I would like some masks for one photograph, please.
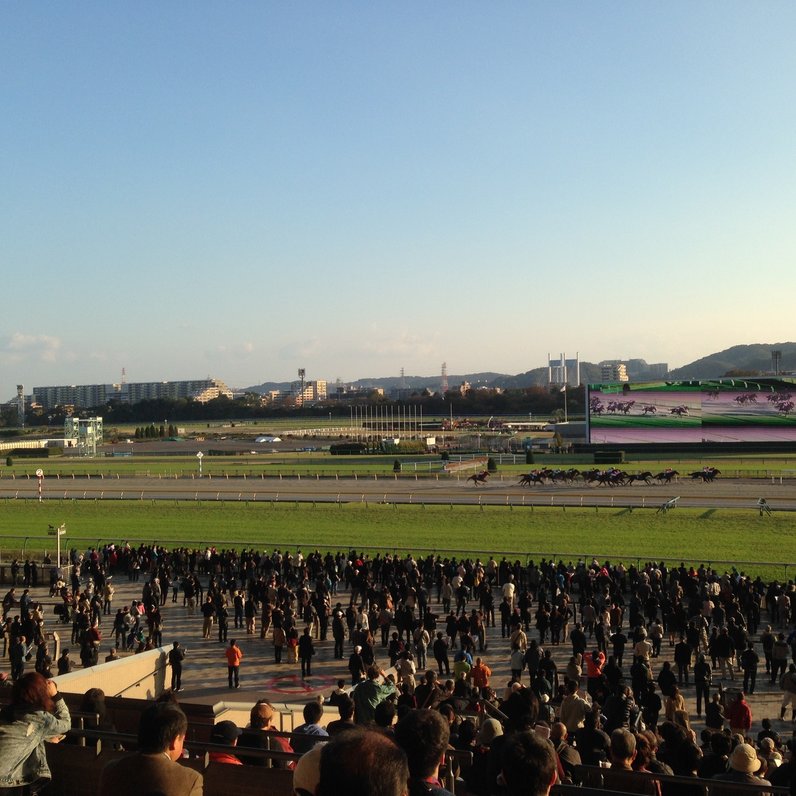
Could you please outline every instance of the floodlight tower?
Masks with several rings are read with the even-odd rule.
[[[24,389],[24,385],[17,385],[17,402],[18,424],[23,429],[25,425],[25,408]]]
[[[772,366],[773,376],[780,376],[781,372],[781,364],[782,350],[772,350],[771,353]]]
[[[306,372],[305,368],[298,368],[298,376],[300,380],[300,403],[303,408],[304,399],[305,381]]]

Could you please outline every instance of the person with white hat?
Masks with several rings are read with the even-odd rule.
[[[735,747],[729,757],[727,772],[712,776],[712,780],[735,783],[754,785],[770,785],[769,781],[756,775],[762,764],[754,748],[750,744],[742,743]],[[714,787],[713,792],[717,792]]]

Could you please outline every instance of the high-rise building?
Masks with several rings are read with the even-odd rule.
[[[112,401],[127,403],[135,403],[149,399],[170,399],[175,400],[188,398],[203,404],[222,396],[232,399],[233,395],[232,390],[220,380],[209,378],[201,380],[185,381],[57,386],[33,387],[33,400],[45,410],[49,410],[59,406],[70,405],[76,408],[89,408],[101,406]]]
[[[629,380],[626,365],[620,361],[604,361],[600,363],[601,373],[601,381],[605,383],[628,382]]]
[[[567,359],[565,354],[561,353],[558,359],[552,359],[548,353],[548,385],[551,387],[571,386],[576,387],[580,385],[580,369],[579,356],[577,353],[574,359]]]
[[[296,403],[301,405],[305,404],[322,402],[327,400],[327,382],[324,380],[317,380],[304,383],[303,391],[297,397]]]

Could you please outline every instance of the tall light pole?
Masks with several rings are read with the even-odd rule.
[[[304,397],[305,381],[306,372],[305,368],[298,368],[298,376],[300,380],[300,403],[303,408]]]
[[[48,532],[49,535],[55,535],[57,539],[57,565],[60,577],[61,559],[61,536],[65,535],[66,531],[66,526],[64,522],[56,528],[52,528]]]

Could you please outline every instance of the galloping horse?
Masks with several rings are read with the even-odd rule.
[[[654,478],[661,483],[669,484],[675,477],[679,475],[679,471],[668,469],[655,475]]]
[[[489,472],[487,470],[483,470],[468,477],[466,482],[472,481],[475,486],[486,483],[489,476]]]
[[[517,484],[524,487],[529,487],[537,484],[544,485],[544,474],[539,471],[535,470],[525,474],[522,474]]]
[[[696,480],[701,479],[705,483],[709,483],[714,481],[716,477],[720,474],[720,470],[712,466],[708,466],[699,471],[692,472],[689,475],[692,480]]]
[[[651,484],[652,474],[650,471],[644,471],[637,474],[630,474],[626,475],[626,479],[628,484],[632,485],[636,481],[642,481],[649,485]]]

